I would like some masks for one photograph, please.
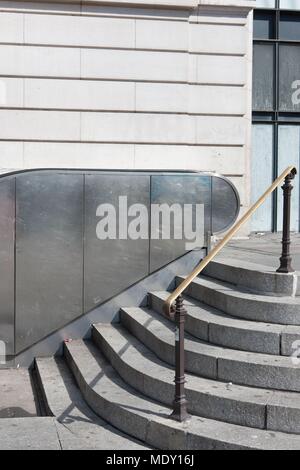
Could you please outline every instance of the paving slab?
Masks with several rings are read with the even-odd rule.
[[[220,256],[228,257],[237,260],[243,260],[254,263],[267,265],[275,269],[279,268],[279,259],[281,252],[281,245],[282,233],[263,233],[261,234],[253,234],[247,239],[239,239],[231,241],[221,252]],[[293,262],[293,266],[295,270],[300,271],[300,233],[291,233],[291,251]]]
[[[37,416],[38,412],[30,372],[24,368],[16,368],[14,369],[0,369],[0,418],[7,418],[30,417]]]
[[[48,411],[56,417],[56,424],[58,436],[63,450],[145,450],[147,447],[138,441],[125,435],[100,418],[92,411],[83,398],[76,384],[68,367],[62,358],[41,358],[36,360],[36,367],[41,389],[42,390]]]
[[[0,450],[61,450],[61,447],[57,432],[55,419],[51,417],[31,417],[29,418],[4,418],[0,420]]]

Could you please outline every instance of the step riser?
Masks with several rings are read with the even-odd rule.
[[[300,305],[279,304],[275,302],[264,302],[260,300],[255,300],[243,298],[235,297],[200,284],[196,283],[192,283],[185,291],[186,294],[210,306],[218,309],[232,316],[248,320],[269,323],[275,323],[285,325],[300,325]],[[184,279],[177,276],[176,281],[177,285]]]
[[[188,313],[185,318],[185,330],[195,337],[211,344],[217,345],[233,349],[275,355],[291,355],[291,350],[290,346],[295,339],[291,342],[290,338],[285,337],[282,339],[280,334],[260,331],[254,331],[238,328],[234,328],[216,324],[194,317]],[[163,303],[165,302],[154,294],[149,294],[149,304],[153,310],[162,315],[163,315]],[[281,347],[281,341],[284,343]]]
[[[209,325],[209,337],[208,341],[212,344],[214,344],[237,350],[267,354],[274,355],[280,355],[280,343],[281,339],[280,335],[275,333],[254,332],[236,328],[226,328],[216,325]]]
[[[294,296],[296,292],[298,279],[296,274],[283,275],[278,273],[264,272],[256,270],[233,266],[221,262],[213,261],[208,265],[203,272],[204,275],[242,287],[258,292],[268,294],[273,294],[277,296]]]
[[[293,408],[292,403],[290,407],[286,407],[281,405],[275,404],[274,405],[270,404],[271,405],[267,405],[267,409],[266,413],[267,419],[267,429],[275,431],[280,430],[281,432],[288,433],[300,434],[300,413],[299,409]]]
[[[40,372],[39,365],[37,361],[35,361],[35,368],[37,381],[38,383],[39,391],[41,394],[41,400],[42,398],[44,408],[47,415],[47,416],[51,416],[53,417],[55,416],[48,402],[47,395],[46,391],[45,390],[43,379]]]
[[[233,383],[256,387],[286,391],[291,391],[300,392],[300,368],[292,368],[292,361],[291,364],[291,368],[287,370],[274,367],[271,368],[263,366],[259,364],[254,364],[219,358],[218,361],[218,379],[222,381],[230,381]]]

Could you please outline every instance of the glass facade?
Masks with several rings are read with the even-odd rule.
[[[299,169],[300,155],[300,0],[258,0],[254,16],[253,82],[253,128],[252,181],[252,201],[256,200],[269,183],[273,179],[289,164],[295,164]],[[276,231],[282,229],[282,194],[281,189],[273,198],[263,206],[252,221],[252,231]],[[293,231],[299,231],[299,214],[300,210],[299,197],[299,177],[295,182],[293,193],[292,218],[292,227]]]

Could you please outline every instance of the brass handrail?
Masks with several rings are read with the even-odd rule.
[[[249,219],[258,208],[263,204],[266,199],[283,181],[289,174],[296,175],[297,173],[295,166],[289,166],[272,184],[258,200],[241,218],[229,231],[226,235],[214,248],[198,265],[189,275],[169,296],[165,302],[163,308],[166,315],[171,316],[173,302],[180,296],[191,283],[215,257],[232,238],[238,231]]]

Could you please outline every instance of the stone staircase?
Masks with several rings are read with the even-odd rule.
[[[93,325],[91,339],[66,342],[64,348],[64,359],[36,359],[36,366],[45,400],[57,417],[63,413],[56,408],[54,390],[66,387],[72,374],[78,386],[76,394],[84,398],[85,404],[93,410],[91,419],[97,423],[98,433],[116,430],[132,445],[139,445],[164,449],[300,449],[300,366],[292,362],[293,343],[300,339],[300,301],[297,274],[278,274],[266,267],[244,262],[242,267],[232,259],[219,258],[207,267],[204,275],[195,279],[186,292],[185,305],[187,309],[186,324],[186,392],[190,419],[183,424],[169,419],[174,395],[174,324],[162,314],[162,306],[169,292],[150,292],[148,307],[137,308],[123,307],[120,312],[120,323]],[[176,282],[183,280],[179,275]]]

